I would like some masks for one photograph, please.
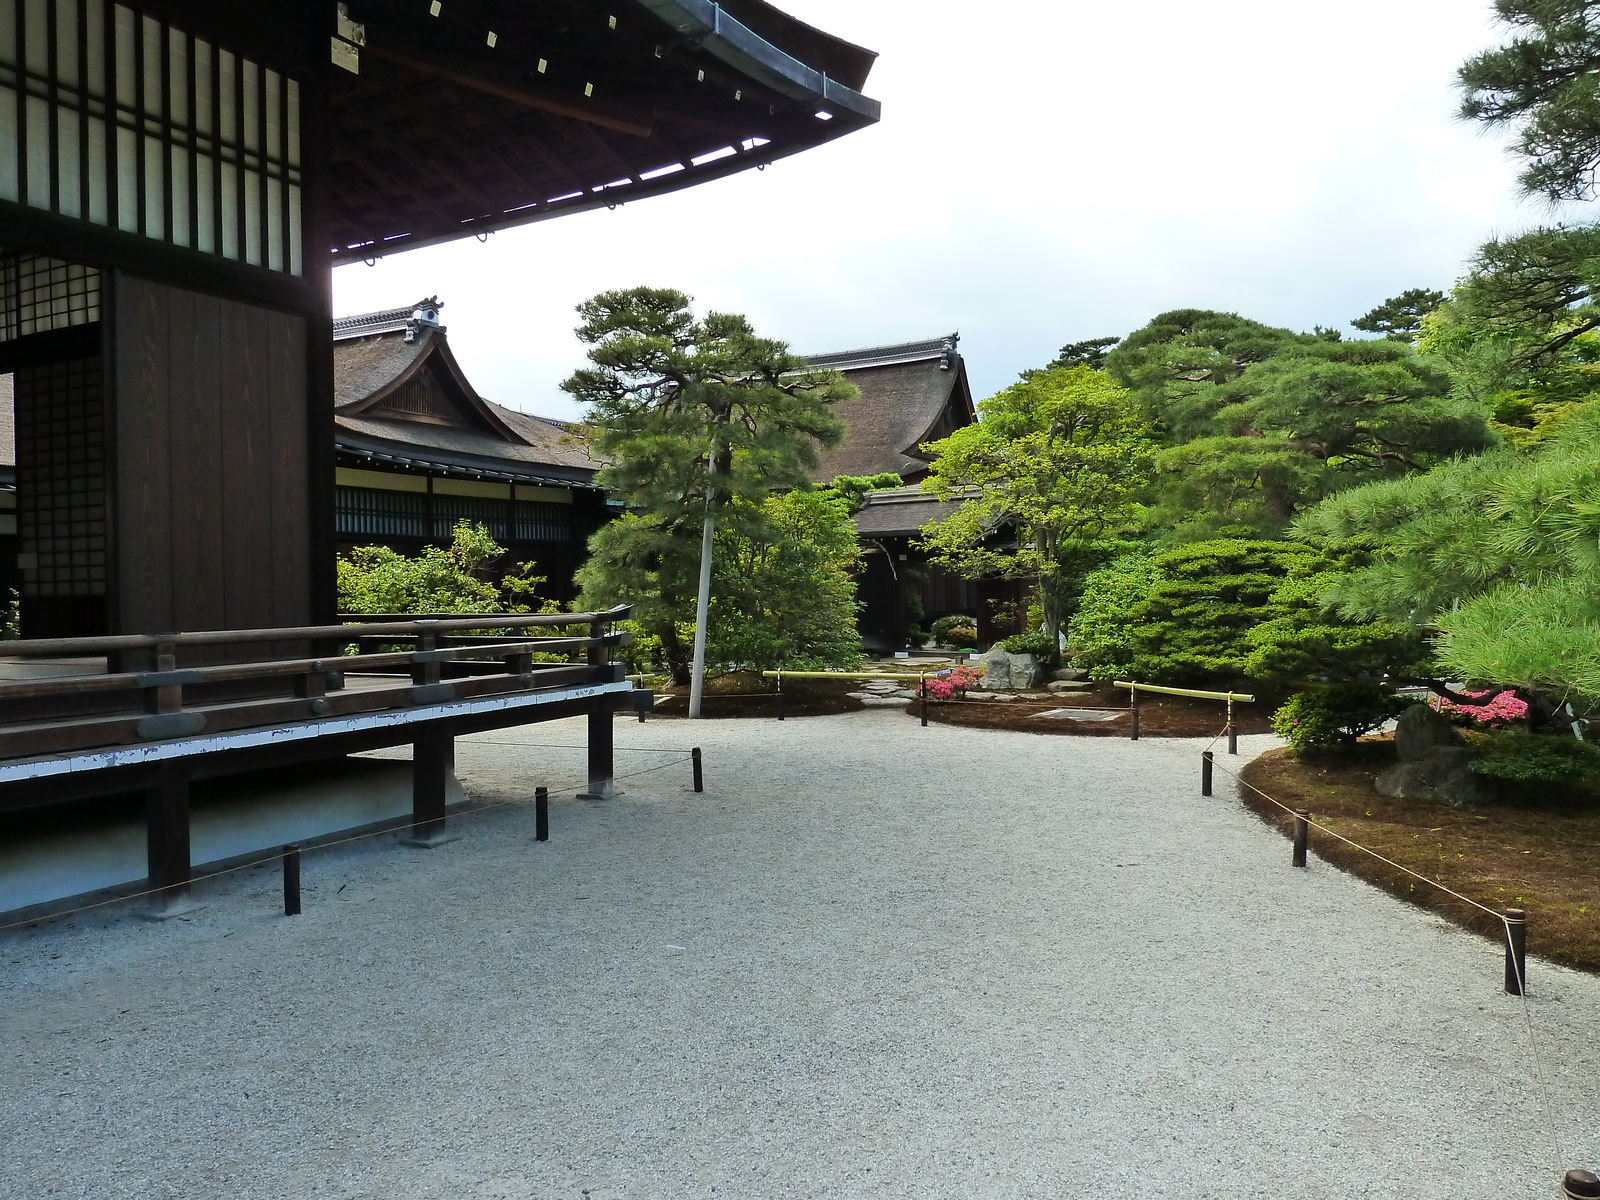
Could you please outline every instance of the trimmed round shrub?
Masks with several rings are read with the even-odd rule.
[[[1410,704],[1378,685],[1358,684],[1335,684],[1296,693],[1273,715],[1271,728],[1298,752],[1351,748],[1361,735],[1375,731]]]

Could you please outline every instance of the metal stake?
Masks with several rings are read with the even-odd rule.
[[[537,786],[535,794],[535,835],[536,841],[544,842],[549,840],[549,788],[544,786]]]
[[[1505,971],[1504,985],[1506,994],[1520,996],[1524,994],[1526,979],[1526,911],[1521,909],[1509,908],[1505,912],[1506,938]]]
[[[1308,822],[1309,810],[1297,809],[1294,814],[1293,855],[1292,863],[1296,867],[1303,868],[1307,866],[1307,850],[1309,826]]]
[[[698,793],[703,792],[703,765],[701,748],[693,747],[691,753],[693,780],[693,790]]]
[[[300,848],[298,844],[288,844],[283,848],[282,857],[284,912],[286,916],[300,915],[302,911],[301,902],[300,863]]]
[[[1213,752],[1207,750],[1202,753],[1201,776],[1201,796],[1210,797],[1213,793],[1213,775],[1214,757]]]

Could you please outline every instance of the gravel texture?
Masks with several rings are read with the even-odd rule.
[[[1216,799],[1198,797],[1198,741],[1066,738],[919,724],[904,713],[875,710],[812,719],[617,723],[620,747],[704,745],[707,791],[693,795],[680,757],[622,751],[619,774],[666,762],[603,803],[573,800],[582,752],[533,744],[580,743],[582,722],[554,723],[462,741],[457,770],[480,801],[529,797],[535,782],[559,783],[549,844],[534,843],[531,805],[516,803],[451,819],[461,839],[432,851],[403,848],[390,836],[306,856],[304,916],[279,916],[276,872],[258,869],[200,885],[204,909],[159,924],[108,911],[0,936],[2,1195],[6,1197],[461,1200],[498,1198],[861,1197],[946,1198],[1551,1197],[1558,1173],[1518,1001],[1503,995],[1498,949],[1320,864],[1292,869],[1287,842],[1239,806],[1221,775]],[[1562,1138],[1573,1165],[1600,1165],[1596,1079],[1600,980],[1535,962],[1532,1000]]]

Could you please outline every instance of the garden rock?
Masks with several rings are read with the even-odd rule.
[[[1026,689],[1035,687],[1042,680],[1043,670],[1036,658],[1030,654],[1012,654],[997,645],[985,654],[982,661],[987,670],[984,680],[985,684],[993,688]]]
[[[1394,798],[1435,800],[1456,808],[1470,807],[1491,800],[1495,794],[1492,781],[1469,770],[1473,752],[1462,746],[1435,745],[1420,756],[1407,759],[1379,775],[1375,781],[1375,788],[1380,794]]]
[[[1397,719],[1395,737],[1396,750],[1402,763],[1425,760],[1436,748],[1462,748],[1463,740],[1447,718],[1425,704],[1415,704],[1406,708]]]
[[[1086,682],[1079,682],[1061,679],[1056,679],[1046,684],[1047,692],[1052,693],[1080,693],[1090,690],[1092,685]]]
[[[1088,676],[1087,670],[1081,668],[1067,667],[1062,667],[1054,670],[1050,673],[1050,679],[1054,681],[1065,681],[1074,682],[1087,680]]]
[[[996,699],[995,693],[986,691],[969,691],[965,693],[965,699],[983,701]]]

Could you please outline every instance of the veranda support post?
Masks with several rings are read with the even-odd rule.
[[[162,889],[154,899],[153,911],[157,913],[187,900],[192,873],[190,833],[189,764],[181,760],[165,760],[158,765],[156,779],[146,794],[148,882],[150,889]]]
[[[442,724],[434,723],[423,730],[413,743],[413,815],[408,844],[430,848],[449,840],[446,836],[446,804],[448,776],[453,765],[454,739]]]
[[[609,799],[614,791],[613,710],[603,696],[589,712],[587,719],[587,786],[577,797],[585,799]],[[609,662],[609,648],[604,639],[606,628],[604,623],[596,622],[589,628],[592,643],[588,651],[588,664],[595,668],[597,677]]]

